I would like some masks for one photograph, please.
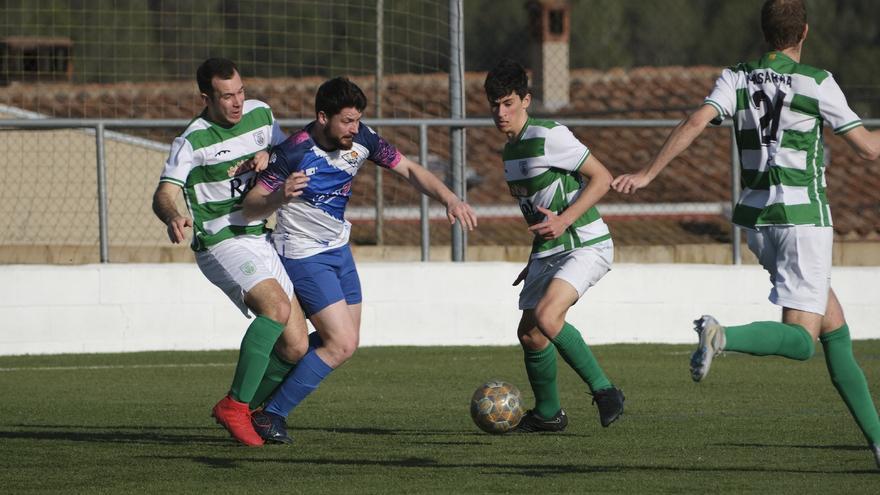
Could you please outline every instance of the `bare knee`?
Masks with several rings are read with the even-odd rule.
[[[357,348],[359,343],[357,335],[349,336],[337,336],[329,339],[325,338],[323,347],[320,348],[322,356],[332,368],[336,368],[351,358]]]
[[[290,363],[296,363],[308,352],[308,340],[305,335],[299,336],[291,336],[286,330],[275,344],[275,351],[282,359]]]
[[[539,305],[535,311],[535,316],[536,324],[540,331],[546,338],[551,339],[556,337],[564,324],[564,314],[559,314],[558,312]]]
[[[518,336],[520,343],[524,350],[537,351],[544,349],[548,345],[548,340],[538,328],[533,328],[525,332],[521,331]]]
[[[289,318],[291,309],[290,304],[290,299],[278,283],[274,280],[264,280],[251,289],[244,297],[245,304],[255,313],[271,319],[282,324],[286,324]]]

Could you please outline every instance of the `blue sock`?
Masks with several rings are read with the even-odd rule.
[[[328,365],[316,354],[315,350],[310,350],[299,362],[294,370],[279,387],[264,411],[273,414],[286,418],[293,409],[312,392],[317,388],[321,381],[327,377],[333,369]]]

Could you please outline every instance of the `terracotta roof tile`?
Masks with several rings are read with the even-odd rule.
[[[557,118],[680,119],[699,106],[712,87],[721,68],[703,66],[695,67],[653,67],[609,70],[577,69],[571,71],[571,104],[550,115]],[[104,85],[79,85],[66,83],[14,84],[0,88],[0,103],[57,117],[156,118],[190,118],[202,109],[194,81],[108,84]],[[648,188],[633,197],[609,193],[601,203],[700,202],[730,201],[730,131],[724,127],[708,130]],[[860,160],[841,139],[826,131],[825,139],[833,159],[827,173],[828,195],[832,205],[838,239],[880,239],[880,167]],[[608,218],[618,243],[660,243],[725,241],[730,229],[724,218],[632,218]],[[660,148],[669,130],[652,128],[572,128],[615,175],[638,169]],[[448,75],[386,75],[382,103],[383,117],[442,117],[448,115]],[[472,128],[467,131],[468,167],[484,181],[469,190],[469,201],[479,204],[512,204],[503,181],[499,154],[504,138],[492,128]],[[268,101],[278,118],[309,118],[313,111],[313,95],[322,78],[312,77],[297,79],[246,79],[248,96]],[[480,243],[515,242],[522,242],[521,219],[503,219],[481,222],[481,232],[470,235],[470,241]],[[488,118],[489,112],[482,90],[485,73],[465,74],[467,116]],[[449,139],[445,129],[430,129],[432,170],[442,177],[449,154]],[[417,200],[413,191],[394,176],[385,175],[385,204],[412,204]],[[383,128],[383,132],[408,155],[418,157],[418,132],[410,128]],[[373,205],[375,173],[360,174],[352,205]],[[178,130],[149,131],[148,137],[168,142]],[[372,102],[374,93],[372,77],[356,78]],[[367,112],[367,118],[372,117],[372,105]]]

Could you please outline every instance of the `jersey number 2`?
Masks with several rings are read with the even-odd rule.
[[[763,105],[763,114],[760,118],[759,122],[761,129],[762,144],[766,146],[777,141],[777,135],[782,108],[786,94],[780,91],[776,94],[775,100],[771,100],[769,96],[762,90],[758,90],[752,94],[752,100],[756,108]]]

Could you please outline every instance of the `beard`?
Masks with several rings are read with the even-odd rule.
[[[348,150],[352,148],[353,144],[353,136],[347,136],[337,137],[332,135],[329,128],[325,127],[323,131],[324,138],[329,142],[333,144],[335,148],[339,149]]]

